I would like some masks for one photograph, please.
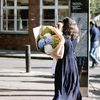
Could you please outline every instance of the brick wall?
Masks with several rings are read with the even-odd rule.
[[[30,45],[31,46],[31,50],[34,51],[36,51],[35,40],[34,41],[33,29],[34,27],[39,26],[40,22],[39,24],[40,20],[39,22],[40,16],[39,18],[40,14],[39,16],[40,12],[40,0],[29,0],[29,14],[28,12],[29,18],[29,30],[28,35],[8,35],[0,34],[0,49],[3,49],[14,50],[12,49],[17,50],[25,50],[25,45]],[[30,19],[35,19],[33,21]]]
[[[39,26],[40,24],[40,0],[29,0],[29,34],[32,41],[31,40],[32,44],[32,48],[37,47],[35,45],[35,41],[32,39],[34,38],[33,35],[34,37],[33,32],[33,28]],[[32,20],[33,19],[35,20]]]

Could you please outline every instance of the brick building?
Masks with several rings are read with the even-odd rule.
[[[56,25],[58,21],[60,21],[65,17],[70,15],[70,11],[69,7],[70,3],[70,0],[0,0],[0,49],[17,50],[23,50],[25,49],[25,45],[30,45],[32,51],[36,51],[35,42],[33,32],[33,28],[38,26],[41,25],[50,25],[54,26]]]

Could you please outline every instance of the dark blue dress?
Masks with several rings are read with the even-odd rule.
[[[64,35],[66,43],[65,41],[65,48],[64,55],[62,59],[58,59],[57,66],[56,64],[55,79],[55,95],[53,99],[54,100],[82,100],[82,96],[81,96],[79,83],[78,72],[76,60],[75,60],[73,52],[73,48],[72,48],[70,40],[67,38],[68,37]],[[72,43],[75,50],[77,44],[77,40],[72,40]]]

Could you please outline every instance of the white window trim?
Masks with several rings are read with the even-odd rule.
[[[43,6],[42,4],[43,0],[40,0],[40,25],[42,25],[42,20],[43,22],[42,17],[42,10],[45,9],[55,9],[55,26],[58,22],[58,9],[68,9],[70,8],[66,5],[67,6],[58,6],[58,0],[55,0],[55,6]],[[69,1],[70,3],[70,0]]]
[[[1,0],[1,33],[8,33],[13,34],[24,33],[28,33],[28,31],[17,31],[17,16],[16,18],[17,14],[17,9],[28,9],[28,6],[26,6],[20,7],[22,6],[17,6],[17,0],[14,0],[14,6],[3,6],[3,0]],[[3,30],[3,9],[14,9],[14,30]]]

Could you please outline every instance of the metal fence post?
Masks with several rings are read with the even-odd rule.
[[[31,62],[30,49],[30,45],[26,45],[25,48],[26,46],[25,50],[26,58],[26,72],[30,72],[31,70]]]

